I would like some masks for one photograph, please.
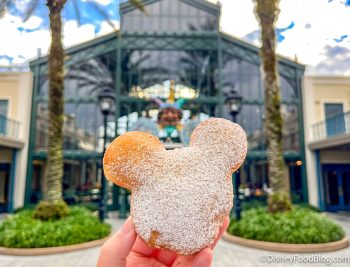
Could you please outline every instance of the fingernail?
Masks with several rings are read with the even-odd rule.
[[[132,230],[134,226],[133,225],[132,219],[130,215],[129,217],[125,222],[121,228],[120,231],[121,233],[126,235],[127,234]]]

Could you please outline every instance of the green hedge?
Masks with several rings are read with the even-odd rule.
[[[68,216],[62,219],[53,221],[48,221],[44,222],[37,219],[32,219],[33,210],[23,210],[4,220],[0,225],[0,246],[15,248],[34,248],[45,247],[62,246],[76,244],[94,240],[100,239],[109,235],[111,231],[110,225],[102,223],[85,208],[79,207],[72,207]]]
[[[244,211],[242,215],[242,219],[239,221],[232,220],[228,228],[228,232],[231,234],[248,239],[273,242],[286,243],[306,244],[311,243],[324,243],[339,240],[345,235],[344,231],[337,223],[323,215],[308,208],[298,207],[294,206],[291,212],[281,212],[273,214],[268,213],[265,208],[260,207]]]

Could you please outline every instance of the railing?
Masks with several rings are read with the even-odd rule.
[[[20,122],[10,119],[2,115],[0,115],[0,137],[3,136],[18,139],[22,137],[21,135],[22,125]]]
[[[312,126],[313,136],[313,141],[318,141],[326,139],[332,137],[345,134],[350,134],[350,111],[317,123]]]

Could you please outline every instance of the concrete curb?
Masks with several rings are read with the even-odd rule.
[[[310,252],[314,253],[317,252],[328,252],[338,250],[345,248],[349,246],[349,238],[345,236],[345,237],[340,240],[332,242],[327,243],[313,244],[294,244],[280,243],[260,241],[247,239],[232,235],[226,232],[225,231],[222,238],[227,241],[233,243],[240,245],[259,249],[264,250],[284,252],[299,253],[305,253]]]
[[[109,238],[112,236],[110,235],[102,239],[91,241],[73,245],[61,246],[57,247],[35,248],[14,248],[0,247],[0,254],[6,255],[19,256],[30,256],[45,255],[71,252],[81,250],[95,247],[100,246]]]

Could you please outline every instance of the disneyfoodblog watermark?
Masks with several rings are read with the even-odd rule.
[[[318,254],[306,255],[289,255],[285,256],[269,254],[267,255],[263,255],[259,257],[259,262],[264,263],[287,263],[291,264],[296,263],[324,263],[329,265],[339,263],[350,263],[350,255],[342,256],[330,256]]]

